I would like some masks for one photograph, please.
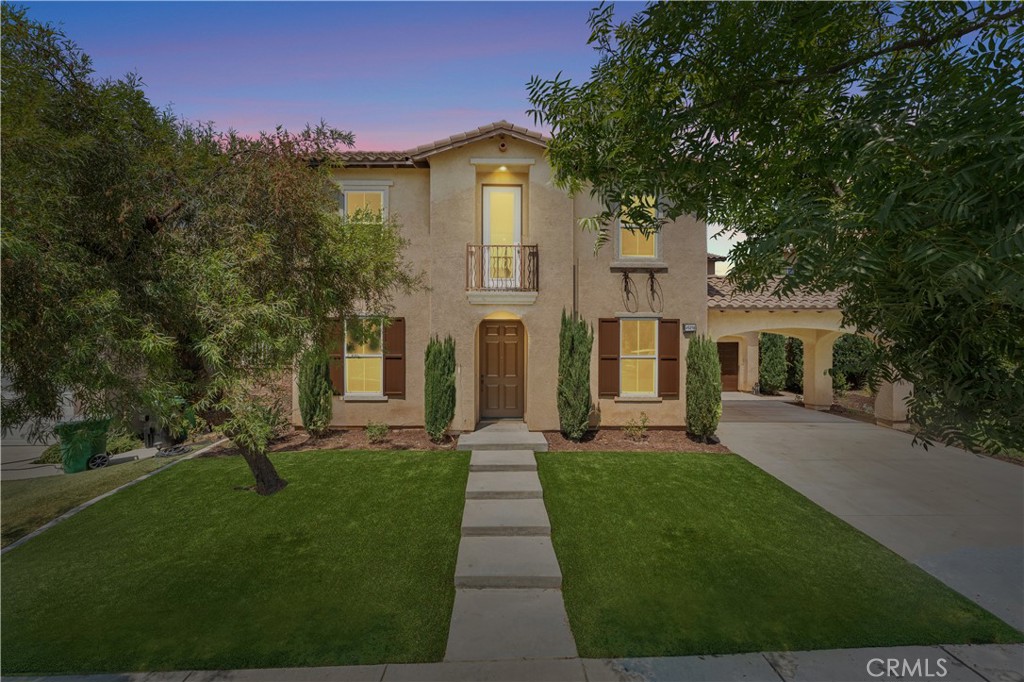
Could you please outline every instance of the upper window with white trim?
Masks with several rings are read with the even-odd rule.
[[[353,216],[359,211],[365,211],[386,220],[388,214],[389,192],[390,181],[341,181],[340,199],[342,215]]]
[[[620,222],[618,245],[618,257],[627,259],[636,258],[655,259],[659,257],[660,237],[660,232],[653,232],[645,235],[639,228],[628,223],[623,216]],[[633,207],[643,205],[644,209],[653,217],[657,216],[657,211],[653,197],[648,197],[642,200],[634,200]]]

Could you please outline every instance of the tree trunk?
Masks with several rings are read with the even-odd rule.
[[[287,485],[287,481],[280,477],[265,451],[241,447],[242,454],[256,481],[256,492],[260,495],[269,496],[281,490]]]

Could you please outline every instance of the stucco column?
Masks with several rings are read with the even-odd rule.
[[[888,426],[907,421],[907,410],[906,401],[912,393],[913,384],[900,380],[894,383],[884,382],[879,386],[874,405],[876,423]]]
[[[751,332],[741,335],[744,341],[741,345],[741,359],[745,357],[745,362],[743,362],[739,379],[739,390],[748,392],[753,390],[753,385],[759,381],[759,332]]]
[[[830,410],[833,400],[832,376],[826,373],[832,366],[833,345],[840,333],[817,331],[813,337],[808,336],[804,340],[804,368],[803,379],[804,393],[803,397],[805,406],[816,410]]]

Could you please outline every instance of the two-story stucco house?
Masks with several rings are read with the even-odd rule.
[[[616,225],[611,241],[595,253],[595,236],[579,229],[578,219],[597,214],[601,208],[588,196],[573,197],[554,186],[542,135],[502,121],[404,152],[349,152],[335,175],[341,190],[343,212],[366,206],[398,216],[408,243],[406,257],[414,270],[424,272],[428,289],[396,298],[393,319],[377,344],[342,342],[343,329],[332,352],[333,426],[364,426],[371,420],[397,427],[423,425],[424,350],[431,335],[454,337],[457,356],[457,406],[452,430],[471,431],[482,419],[523,419],[530,430],[557,430],[556,385],[561,311],[576,311],[595,327],[591,389],[602,426],[619,426],[644,411],[653,426],[682,426],[685,422],[685,355],[689,338],[707,328],[707,261],[705,224],[685,216],[650,238]]]

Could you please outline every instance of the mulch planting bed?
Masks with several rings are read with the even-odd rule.
[[[270,446],[270,452],[286,452],[324,450],[379,450],[384,451],[407,450],[453,450],[457,439],[451,436],[447,442],[440,444],[433,443],[422,428],[397,428],[389,431],[385,441],[381,443],[369,443],[364,429],[346,429],[332,430],[322,438],[312,438],[304,429],[292,429],[273,441]],[[199,457],[217,457],[239,455],[241,451],[229,441],[205,453]]]
[[[595,451],[618,452],[685,452],[730,453],[729,449],[722,445],[712,445],[698,442],[689,438],[685,430],[669,429],[650,429],[644,438],[638,441],[629,438],[623,430],[619,429],[604,428],[587,434],[582,442],[576,443],[565,438],[558,432],[544,432],[550,451]]]

